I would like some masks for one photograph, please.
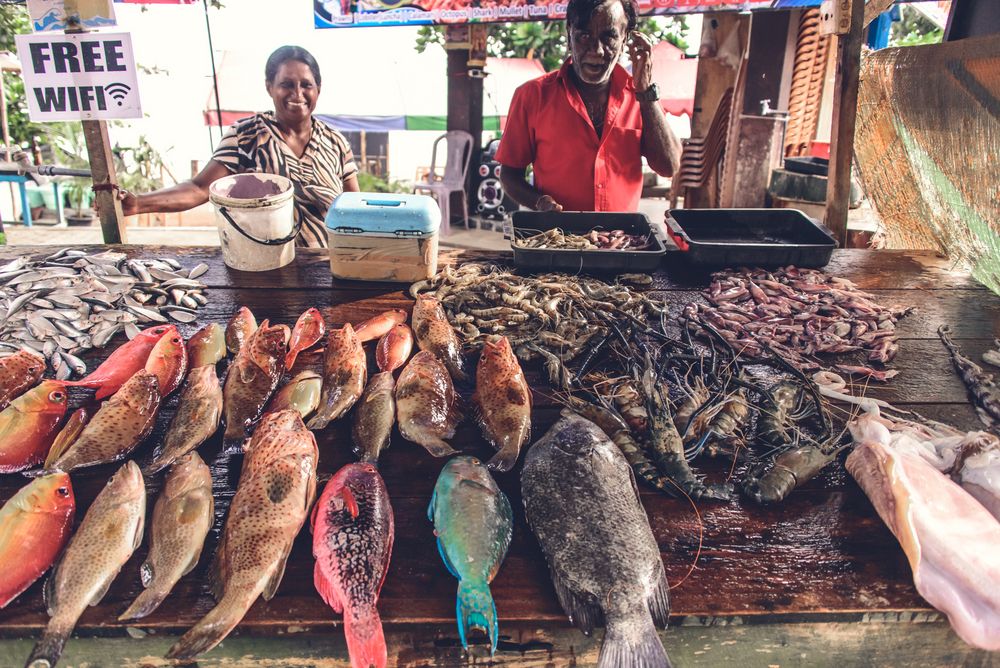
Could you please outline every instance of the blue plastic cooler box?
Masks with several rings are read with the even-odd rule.
[[[346,192],[335,199],[326,217],[329,246],[331,273],[338,279],[401,282],[411,282],[431,278],[437,271],[438,239],[441,213],[434,199],[426,195]]]

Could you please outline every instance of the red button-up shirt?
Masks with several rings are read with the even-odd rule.
[[[637,211],[642,185],[641,138],[643,125],[632,77],[620,65],[616,65],[611,76],[609,99],[602,135],[599,139],[578,91],[570,77],[570,60],[559,70],[525,83],[515,91],[496,158],[503,165],[519,169],[533,164],[535,186],[543,193],[551,196],[568,211]]]

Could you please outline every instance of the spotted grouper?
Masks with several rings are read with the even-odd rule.
[[[572,412],[564,411],[562,417],[526,454],[520,480],[527,521],[542,547],[559,601],[572,623],[587,635],[603,619],[607,628],[597,664],[599,668],[663,668],[671,665],[656,630],[666,626],[669,613],[668,586],[658,547],[642,505],[631,470],[622,453],[596,425]]]
[[[230,442],[244,439],[276,388],[284,369],[284,358],[290,333],[286,325],[270,326],[266,319],[243,343],[230,367],[223,391],[224,403],[225,439]]]
[[[374,466],[367,463],[352,463],[341,468],[328,483],[312,513],[313,553],[315,558],[314,583],[317,590],[334,612],[344,614],[344,631],[353,668],[385,668],[387,661],[387,651],[380,618],[376,607],[379,593],[389,565],[394,535],[394,518],[385,484]]]
[[[212,568],[213,593],[219,603],[176,642],[167,655],[173,659],[190,659],[213,648],[235,628],[259,596],[269,601],[274,595],[281,581],[293,542],[305,521],[315,495],[318,453],[316,441],[296,410],[266,414],[247,444],[239,481],[225,524]]]
[[[496,342],[484,341],[476,376],[476,389],[473,399],[483,435],[498,452],[488,463],[489,468],[503,472],[509,471],[515,464],[523,444],[531,437],[531,393],[519,363],[506,337],[502,337]]]
[[[436,483],[428,514],[434,525],[439,553],[450,573],[459,580],[456,611],[459,634],[463,645],[468,650],[468,632],[474,628],[485,630],[490,640],[491,654],[495,653],[499,632],[496,609],[489,586],[503,562],[512,538],[512,508],[506,496],[497,486],[487,468],[476,457],[460,456],[452,459],[445,465]]]

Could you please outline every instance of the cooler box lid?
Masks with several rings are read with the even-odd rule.
[[[325,223],[328,230],[335,233],[375,236],[422,237],[437,233],[442,215],[433,197],[425,195],[388,193],[344,192],[335,199],[327,214]]]

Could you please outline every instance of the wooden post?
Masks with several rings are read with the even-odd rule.
[[[95,188],[95,202],[99,210],[103,239],[106,244],[123,244],[127,242],[123,211],[117,195],[118,183],[106,121],[81,120],[87,147],[93,184]],[[67,25],[66,34],[88,32],[83,25]]]
[[[851,170],[857,110],[861,47],[863,39],[864,0],[851,0],[851,25],[847,34],[837,36],[837,56],[832,121],[830,162],[829,166],[825,224],[842,247],[846,247],[848,214],[851,183]]]

